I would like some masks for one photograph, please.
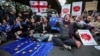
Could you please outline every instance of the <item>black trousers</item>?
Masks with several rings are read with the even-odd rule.
[[[65,44],[69,46],[76,46],[75,41],[71,38],[65,38],[57,37],[53,37],[53,41],[55,44],[55,45],[59,46],[63,46]]]
[[[7,40],[12,40],[16,39],[16,36],[14,32],[7,32]]]

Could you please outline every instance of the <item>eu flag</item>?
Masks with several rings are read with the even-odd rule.
[[[48,52],[49,53],[53,46],[52,43],[48,42],[42,42],[32,41],[31,39],[27,38],[23,39],[25,38],[21,39],[14,41],[14,42],[4,46],[0,47],[0,49],[1,49],[8,52],[9,53],[13,56],[47,56]]]

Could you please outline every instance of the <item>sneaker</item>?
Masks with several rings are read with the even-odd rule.
[[[65,48],[69,50],[73,49],[71,47],[71,46],[64,45]]]
[[[49,35],[48,41],[52,41],[52,39],[53,35]]]
[[[71,49],[71,46],[68,46],[67,49],[71,51],[72,47]]]

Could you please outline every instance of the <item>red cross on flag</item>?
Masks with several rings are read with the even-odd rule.
[[[47,1],[42,1],[38,0],[36,1],[32,0],[34,1],[31,0],[30,3],[31,8],[33,12],[38,12],[38,13],[42,12],[46,12],[47,8],[48,8],[48,4]]]

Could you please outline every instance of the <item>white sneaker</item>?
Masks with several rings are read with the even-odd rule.
[[[69,50],[73,49],[71,47],[71,46],[64,45],[65,48]]]
[[[52,39],[53,35],[49,34],[49,36],[48,41],[52,41]]]

